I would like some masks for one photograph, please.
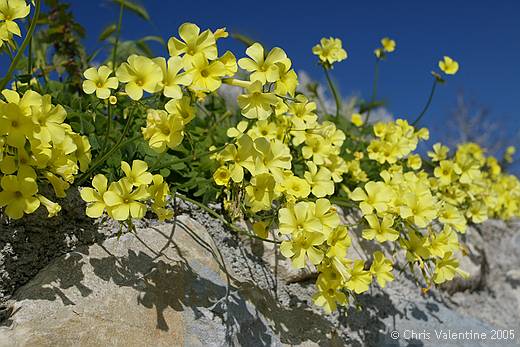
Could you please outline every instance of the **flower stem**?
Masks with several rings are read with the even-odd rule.
[[[375,101],[376,101],[378,84],[379,74],[379,63],[380,59],[376,59],[376,61],[374,69],[374,78],[373,83],[372,94],[370,104],[368,108],[366,120],[365,118],[365,124],[368,124],[368,122],[370,118],[372,108]]]
[[[123,141],[130,127],[131,121],[132,123],[133,113],[130,113],[128,120],[124,128],[121,136],[111,149],[94,162],[86,172],[81,175],[76,184],[78,186],[82,184],[96,168],[107,160],[117,149],[121,147],[121,143],[126,145],[129,141]],[[141,136],[130,139],[133,141]]]
[[[182,199],[191,203],[199,207],[212,216],[216,218],[224,224],[233,230],[241,234],[263,241],[278,244],[282,242],[278,241],[263,238],[253,234],[251,234],[226,220],[220,215],[205,205],[180,193],[176,192],[176,195]]]
[[[107,123],[107,127],[104,140],[102,152],[105,152],[106,148],[108,144],[109,137],[111,128],[112,116],[112,108],[110,102],[108,102],[107,105],[107,118],[108,116]]]
[[[412,124],[412,126],[416,126],[422,118],[427,111],[432,101],[436,88],[437,83],[438,83],[437,79],[434,79],[434,80],[429,97],[422,111]]]
[[[338,92],[336,87],[332,81],[328,70],[329,70],[326,66],[322,65],[324,70],[327,81],[330,89],[334,97],[336,106],[336,117],[339,117],[339,115],[341,108],[341,99]]]
[[[41,0],[36,0],[35,9],[35,13],[32,19],[26,36],[23,41],[10,65],[8,70],[5,76],[0,82],[0,90],[3,90],[11,78],[13,73],[17,66],[18,62],[21,58],[27,46],[31,40],[33,34],[40,14]]]
[[[120,4],[120,8],[118,22],[116,31],[116,35],[114,43],[113,53],[112,62],[112,70],[115,71],[116,67],[117,51],[120,35],[122,23],[124,6],[125,2],[126,1],[122,0]]]

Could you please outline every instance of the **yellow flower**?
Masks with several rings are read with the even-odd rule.
[[[287,64],[288,59],[286,53],[281,48],[275,47],[265,57],[263,46],[259,43],[255,43],[246,49],[246,54],[251,58],[241,58],[238,62],[239,66],[247,71],[251,72],[250,79],[252,81],[260,81],[263,85],[267,82],[276,82],[280,77],[280,72],[277,63],[282,63]]]
[[[327,244],[329,248],[326,255],[330,258],[334,257],[343,258],[347,255],[347,250],[351,244],[351,240],[348,234],[347,226],[341,225],[333,230],[329,235],[327,239]]]
[[[410,155],[407,159],[407,166],[414,170],[418,170],[421,168],[422,164],[422,160],[420,156],[421,155],[416,154]]]
[[[30,10],[30,6],[26,4],[25,0],[0,0],[0,20],[6,21],[1,25],[4,26],[9,33],[20,36],[22,35],[18,26],[13,20],[25,18],[29,14]]]
[[[513,161],[513,157],[516,152],[516,148],[513,146],[508,146],[504,154],[504,159],[507,163],[511,164]]]
[[[353,291],[357,294],[360,294],[368,290],[369,286],[372,281],[372,274],[368,271],[364,270],[365,260],[355,260],[352,268],[350,272],[350,279],[346,282],[346,286],[349,290]]]
[[[282,185],[286,193],[300,199],[306,198],[310,193],[311,189],[307,181],[303,179],[293,175],[291,175],[284,180]]]
[[[439,61],[438,66],[439,64],[439,67],[443,72],[447,74],[452,75],[456,74],[459,68],[459,66],[458,62],[447,56],[444,56],[443,60]]]
[[[393,40],[387,37],[384,38],[380,40],[384,51],[387,52],[392,52],[394,51],[396,46],[396,42]]]
[[[172,149],[179,145],[182,141],[184,136],[184,123],[183,118],[179,115],[168,114],[167,111],[150,109],[147,114],[146,127],[142,129],[144,139],[148,141],[149,146],[155,151],[160,153],[165,151],[167,147]]]
[[[103,213],[106,207],[106,205],[103,199],[103,195],[107,190],[108,181],[106,177],[102,174],[98,174],[93,178],[92,183],[92,188],[87,187],[82,189],[80,192],[80,194],[83,200],[88,203],[86,211],[86,215],[92,218],[96,218],[100,217]]]
[[[444,146],[440,143],[437,143],[433,145],[433,151],[428,151],[427,154],[434,161],[441,161],[447,158],[447,155],[449,151],[449,147]]]
[[[394,276],[392,273],[393,268],[391,260],[384,257],[383,253],[377,250],[373,255],[374,259],[372,264],[370,268],[370,272],[375,276],[377,281],[381,288],[385,287],[387,282],[390,282],[394,280]]]
[[[319,220],[314,216],[312,203],[301,201],[292,206],[285,207],[279,210],[279,232],[283,234],[295,234],[299,232],[312,233],[322,231],[322,225]]]
[[[394,221],[394,217],[388,214],[384,215],[382,221],[380,221],[377,215],[372,214],[370,215],[366,215],[365,218],[369,224],[370,228],[364,229],[362,233],[362,237],[368,240],[372,240],[375,238],[378,242],[393,241],[397,240],[399,237],[399,232],[392,228]]]
[[[413,262],[417,261],[422,262],[422,258],[423,259],[429,258],[430,254],[428,250],[425,246],[427,241],[427,239],[421,235],[413,231],[409,232],[409,240],[404,239],[400,239],[401,243],[401,246],[407,250],[406,256],[407,262]]]
[[[364,123],[363,119],[361,114],[357,113],[353,113],[351,117],[351,121],[355,126],[359,127],[363,125]]]
[[[291,69],[291,62],[289,58],[283,61],[278,63],[277,64],[279,72],[279,78],[276,82],[274,91],[276,95],[284,96],[287,94],[294,96],[298,83],[298,79],[297,75],[293,69]]]
[[[378,213],[385,212],[388,208],[390,201],[394,198],[394,194],[392,190],[385,183],[381,182],[376,182],[370,181],[364,185],[365,190],[359,187],[358,187],[351,193],[350,198],[355,201],[360,201],[360,208],[364,215],[368,215],[372,213],[375,209]]]
[[[236,58],[232,52],[228,51],[226,51],[219,59],[219,61],[223,63],[225,67],[225,75],[228,76],[233,76],[237,71],[238,70]]]
[[[307,98],[302,94],[298,94],[295,99],[295,102],[291,102],[288,106],[289,107],[288,114],[292,116],[290,121],[299,128],[304,128],[308,126],[308,125],[313,126],[317,119],[316,110],[316,104],[313,102],[309,102]]]
[[[191,104],[191,98],[188,96],[184,96],[180,99],[173,99],[167,102],[164,107],[167,112],[171,115],[175,116],[179,116],[182,118],[184,125],[188,124],[195,116],[195,108]]]
[[[323,252],[317,246],[322,245],[325,239],[324,234],[317,232],[313,232],[301,231],[293,235],[292,234],[292,239],[288,241],[283,241],[280,246],[280,252],[286,257],[291,259],[293,268],[303,268],[305,265],[305,256],[307,256],[312,264],[316,265],[320,263],[324,256]]]
[[[17,104],[9,102],[7,103],[0,104],[0,135],[7,135],[6,140],[6,144],[19,148],[23,148],[28,138],[33,138],[33,132],[35,131],[36,125],[30,115],[24,113],[22,108]]]
[[[231,144],[226,146],[222,153],[222,159],[226,162],[233,162],[230,166],[231,178],[235,183],[242,182],[244,176],[244,169],[250,172],[255,172],[255,166],[254,159],[256,155],[256,151],[253,145],[251,138],[247,135],[243,135],[237,140],[237,145]]]
[[[454,231],[449,228],[445,227],[443,231],[437,234],[433,233],[430,234],[430,238],[425,244],[425,246],[432,255],[442,258],[447,252],[453,252],[457,251],[460,247],[459,246],[458,238]]]
[[[196,54],[191,61],[192,66],[188,73],[190,73],[192,77],[192,83],[190,87],[193,91],[212,92],[218,89],[222,83],[221,78],[226,75],[226,67],[222,62],[217,60],[210,62],[207,59],[203,54]]]
[[[20,219],[23,215],[25,213],[29,214],[34,212],[40,205],[40,200],[34,196],[38,190],[37,184],[34,178],[30,176],[19,175],[18,176],[10,175],[3,176],[0,182],[1,189],[0,194],[0,208],[5,207],[5,212],[7,216],[13,219]]]
[[[254,142],[254,147],[258,154],[255,161],[255,167],[254,169],[255,173],[270,172],[279,183],[283,180],[283,170],[291,170],[291,162],[292,158],[289,147],[281,141],[277,139],[271,141],[262,137],[256,139]]]
[[[133,190],[133,186],[128,178],[124,178],[116,182],[111,183],[109,188],[103,195],[103,199],[107,207],[107,212],[113,219],[121,221],[126,220],[130,217],[138,219],[143,218],[146,211],[146,207],[143,203],[139,202],[146,199],[150,196],[145,186],[139,186],[137,189]]]
[[[347,58],[347,53],[342,47],[342,42],[340,39],[331,37],[329,38],[323,38],[320,40],[320,44],[314,46],[312,49],[313,54],[318,56],[321,62],[326,63],[331,65],[336,62],[339,62]]]
[[[83,91],[87,94],[92,94],[95,92],[97,97],[100,99],[105,99],[109,98],[111,93],[110,89],[117,89],[119,82],[117,77],[109,77],[113,71],[106,66],[102,65],[97,69],[93,67],[88,69],[83,73],[86,79],[83,83]]]
[[[116,105],[118,100],[116,96],[112,95],[109,98],[109,103],[112,105]]]
[[[55,216],[61,211],[61,207],[60,205],[56,203],[51,201],[42,195],[36,195],[36,196],[42,205],[47,209],[48,213],[48,218],[54,217]]]
[[[419,227],[422,228],[426,227],[431,221],[437,217],[438,210],[435,199],[428,193],[420,196],[413,192],[408,192],[402,197],[404,205],[400,207],[400,216],[405,219],[409,219]]]
[[[229,170],[226,166],[222,166],[217,169],[213,175],[213,178],[216,184],[219,185],[225,186],[228,184],[230,177],[230,172]]]
[[[310,134],[306,136],[305,142],[305,146],[302,147],[302,154],[305,159],[309,159],[312,157],[313,162],[318,165],[325,165],[327,160],[332,151],[332,147],[330,141],[322,136],[317,134]]]
[[[163,90],[163,95],[169,98],[178,99],[182,98],[183,94],[181,87],[181,85],[185,86],[189,85],[192,81],[192,76],[185,72],[183,73],[179,73],[183,67],[182,58],[175,56],[177,57],[172,57],[166,61],[166,59],[162,57],[154,58],[153,61],[161,68],[163,76],[162,80],[159,84],[159,88]]]
[[[125,91],[133,100],[137,100],[141,99],[143,95],[143,91],[150,93],[154,93],[158,91],[158,86],[163,80],[163,74],[160,66],[149,58],[132,54],[127,61],[120,65],[116,72],[116,75],[120,82],[126,83],[125,87]]]
[[[456,230],[462,233],[465,233],[467,226],[467,222],[463,214],[461,214],[457,208],[449,204],[445,204],[442,208],[439,213],[439,221],[444,224],[448,226],[452,227]]]
[[[434,176],[438,178],[439,182],[439,185],[444,186],[451,184],[461,173],[461,171],[457,164],[450,160],[442,160],[439,162],[439,166],[435,167],[434,172]]]
[[[66,117],[66,111],[61,105],[53,106],[51,103],[51,95],[45,95],[42,99],[42,105],[39,107],[32,107],[32,115],[34,123],[39,124],[39,128],[34,135],[34,137],[45,143],[52,141],[54,145],[60,144],[65,140],[66,134],[66,128],[63,123]]]
[[[151,183],[153,179],[153,175],[149,172],[147,172],[148,168],[147,163],[141,160],[134,160],[132,163],[132,168],[127,162],[123,161],[121,163],[121,168],[127,178],[129,183],[136,187],[143,185],[147,185]]]
[[[215,38],[214,34],[209,29],[204,31],[201,33],[199,27],[192,23],[184,23],[178,28],[179,35],[182,40],[172,37],[168,40],[168,48],[170,56],[174,57],[175,56],[183,55],[183,62],[186,69],[191,68],[194,58],[197,54],[201,54],[205,59],[212,60],[216,59],[218,54]]]
[[[313,297],[313,302],[317,305],[323,307],[326,313],[330,313],[336,310],[337,304],[344,305],[348,302],[346,295],[342,292],[336,283],[328,281],[324,281],[319,279],[316,284],[318,291]]]
[[[264,93],[262,89],[262,85],[259,81],[255,81],[248,89],[249,94],[243,94],[238,96],[238,103],[241,109],[241,112],[246,118],[251,119],[266,120],[273,112],[273,106],[275,106],[278,100],[276,96],[272,93]]]
[[[437,259],[435,271],[433,276],[433,280],[436,284],[440,284],[453,279],[456,274],[458,274],[464,278],[468,278],[469,274],[463,270],[459,269],[459,261],[453,257],[452,252],[447,252],[442,259]]]
[[[268,173],[262,173],[253,177],[250,182],[251,184],[245,188],[246,192],[246,205],[250,207],[252,212],[255,213],[262,210],[270,210],[272,207],[272,203],[276,196],[275,187],[276,183],[272,175]]]
[[[320,167],[319,170],[316,164],[308,160],[307,165],[310,171],[306,171],[304,174],[305,179],[311,187],[313,195],[318,198],[322,198],[326,196],[334,194],[334,182],[332,178],[331,172],[325,167]]]

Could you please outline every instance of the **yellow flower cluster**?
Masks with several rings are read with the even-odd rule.
[[[331,67],[335,63],[347,59],[347,52],[343,49],[341,40],[337,38],[329,38],[322,38],[319,44],[315,45],[312,49],[313,54],[318,56],[321,63]]]
[[[291,259],[294,267],[301,268],[309,264],[316,267],[319,272],[315,301],[329,312],[335,309],[337,304],[347,304],[347,298],[344,292],[361,293],[367,289],[374,278],[382,285],[393,279],[391,262],[380,253],[376,254],[369,270],[365,271],[363,261],[346,259],[346,254],[351,242],[346,225],[341,225],[339,215],[329,199],[335,193],[336,183],[340,183],[350,168],[340,154],[346,135],[330,121],[319,122],[316,112],[316,104],[302,94],[294,95],[297,82],[296,74],[291,74],[291,83],[287,83],[286,76],[279,71],[286,71],[291,62],[281,48],[274,48],[264,57],[264,48],[256,42],[245,51],[251,58],[239,59],[239,66],[250,72],[249,81],[232,80],[231,84],[243,87],[244,92],[238,96],[238,102],[243,116],[248,119],[238,123],[236,127],[228,129],[228,136],[236,139],[213,157],[221,164],[213,176],[216,184],[223,186],[226,198],[225,205],[232,215],[245,215],[252,222],[254,231],[261,237],[267,237],[269,229],[277,225],[283,240],[280,247],[282,254]],[[291,88],[279,88],[280,83]]]
[[[244,88],[237,100],[245,120],[228,130],[228,136],[236,140],[214,156],[220,164],[213,177],[217,185],[224,186],[225,199],[224,204],[233,217],[243,216],[251,222],[257,235],[265,238],[276,225],[282,238],[281,253],[291,259],[294,267],[314,266],[318,271],[314,301],[328,312],[348,302],[348,296],[365,292],[374,280],[382,287],[394,279],[393,270],[394,260],[380,251],[375,252],[370,262],[349,259],[347,253],[351,242],[346,225],[342,225],[338,214],[330,199],[338,195],[335,184],[348,182],[354,189],[343,186],[349,199],[361,212],[362,237],[380,243],[393,242],[406,256],[408,263],[419,266],[427,286],[451,280],[455,275],[468,276],[459,267],[457,255],[461,250],[457,233],[465,232],[468,221],[480,222],[484,219],[474,217],[480,209],[467,206],[486,202],[490,213],[504,217],[518,215],[518,189],[513,176],[497,176],[501,170],[492,167],[496,161],[479,158],[479,168],[486,165],[497,175],[488,177],[488,183],[476,182],[468,156],[476,148],[460,147],[456,160],[468,166],[460,187],[448,182],[449,188],[438,182],[437,168],[431,172],[423,168],[423,160],[415,151],[419,141],[429,139],[427,128],[417,129],[401,118],[394,122],[369,124],[374,133],[366,138],[353,138],[364,145],[343,148],[346,135],[331,122],[318,120],[315,103],[302,94],[295,94],[296,74],[291,79],[290,88],[278,88],[282,81],[281,71],[286,71],[291,62],[281,48],[275,48],[266,54],[260,44],[256,43],[245,52],[250,58],[239,59],[239,66],[250,72],[249,81],[227,80],[230,84]],[[326,66],[343,59],[339,40],[325,39],[313,51]],[[381,57],[395,49],[395,41],[386,38],[381,41]],[[448,199],[454,188],[465,192],[456,203]],[[353,126],[364,127],[361,114],[353,114],[352,119]],[[442,160],[447,151],[441,146],[436,146],[434,157]],[[492,206],[483,192],[500,196]],[[365,167],[372,168],[371,174],[365,171]]]
[[[12,41],[13,35],[21,36],[21,32],[19,27],[15,20],[20,19],[27,17],[30,11],[30,7],[25,0],[0,0],[0,47],[3,47],[4,42],[12,46]]]
[[[50,95],[42,95],[30,90],[21,95],[11,90],[1,91],[6,101],[0,101],[0,175],[1,179],[0,206],[5,208],[5,212],[10,218],[19,219],[26,213],[32,213],[42,204],[47,208],[50,217],[60,212],[61,206],[38,193],[40,185],[47,184],[51,185],[57,197],[62,198],[66,196],[65,192],[73,182],[79,171],[86,171],[91,159],[89,141],[85,136],[81,136],[74,132],[69,125],[64,123],[66,112],[62,106],[52,104]]]
[[[176,147],[183,141],[187,125],[196,115],[195,103],[214,93],[224,84],[241,88],[237,99],[240,121],[226,131],[230,142],[221,150],[215,150],[212,157],[218,165],[213,174],[214,183],[222,188],[224,207],[232,219],[245,218],[258,237],[266,239],[271,235],[281,242],[280,251],[296,268],[315,267],[318,272],[314,302],[329,312],[348,302],[348,297],[365,292],[374,281],[382,287],[394,279],[393,271],[396,252],[402,252],[408,264],[418,266],[428,287],[468,274],[459,269],[458,254],[462,251],[457,234],[465,232],[468,222],[478,223],[492,216],[509,218],[520,215],[520,185],[516,177],[503,174],[496,159],[485,157],[482,149],[473,144],[461,145],[453,158],[448,158],[448,149],[440,144],[435,145],[428,161],[415,153],[419,141],[429,139],[427,128],[418,129],[401,118],[393,122],[368,123],[359,112],[350,116],[353,133],[347,135],[333,121],[319,119],[315,102],[296,90],[298,78],[286,53],[277,47],[267,50],[259,43],[252,43],[238,62],[231,52],[218,56],[217,40],[228,35],[224,29],[202,31],[195,24],[185,23],[179,29],[179,38],[173,36],[168,42],[169,59],[133,55],[113,71],[105,66],[85,71],[84,91],[101,99],[113,97],[112,90],[117,91],[121,82],[127,95],[134,100],[140,100],[145,93],[162,94],[166,99],[163,109],[148,109],[142,135],[154,151],[163,152]],[[88,202],[87,215],[96,218],[106,213],[115,220],[131,222],[132,218],[143,218],[148,203],[161,220],[173,216],[165,206],[169,188],[160,175],[151,175],[145,162],[137,160],[132,165],[122,162],[121,168],[126,177],[110,184],[104,175],[96,175],[90,188],[82,189],[81,196]],[[351,242],[347,225],[342,223],[335,204],[358,209],[361,217],[357,224],[362,228],[362,237],[381,246],[368,260],[353,259],[348,253]],[[340,39],[324,38],[313,48],[327,74],[333,64],[348,58]],[[395,50],[396,42],[385,37],[376,51],[378,61]],[[459,64],[446,56],[438,65],[445,74],[456,74]],[[382,251],[384,243],[393,243],[395,252]],[[239,79],[236,75],[239,66],[247,77]],[[512,159],[514,150],[508,149],[504,160]]]
[[[403,158],[415,150],[420,139],[429,139],[429,131],[425,128],[417,130],[405,120],[399,119],[395,122],[385,123],[381,122],[375,123],[373,127],[374,135],[378,138],[370,142],[367,150],[369,158],[376,161],[381,164],[387,163],[392,164],[396,163],[398,159]]]
[[[491,217],[497,217],[503,219],[509,219],[520,215],[520,183],[517,177],[503,173],[500,165],[497,159],[493,157],[486,157],[482,148],[475,143],[467,143],[459,146],[453,157],[448,157],[448,148],[437,143],[428,154],[435,165],[433,175],[430,179],[431,185],[439,198],[447,204],[461,211],[469,222],[480,223]]]
[[[384,38],[380,40],[381,45],[382,46],[377,48],[373,51],[377,59],[383,59],[385,58],[385,54],[390,53],[395,51],[396,46],[396,42],[393,40],[387,37]]]
[[[173,215],[173,211],[166,208],[167,198],[170,193],[169,187],[160,174],[152,175],[148,170],[148,166],[145,161],[138,160],[134,160],[131,167],[126,161],[121,161],[121,169],[125,176],[118,181],[109,183],[107,178],[101,174],[96,175],[92,181],[92,188],[83,188],[80,193],[83,200],[88,203],[86,211],[86,215],[92,218],[100,218],[106,210],[109,217],[118,221],[128,221],[130,224],[132,219],[143,219],[147,210],[147,203],[151,204],[151,210],[157,215],[160,220],[170,219]]]
[[[151,94],[162,93],[165,97],[171,99],[166,104],[163,110],[152,109],[148,110],[146,126],[142,128],[143,137],[148,141],[151,148],[158,152],[163,152],[168,148],[173,148],[181,143],[184,135],[184,127],[193,119],[195,112],[191,95],[203,99],[206,94],[216,91],[221,85],[225,77],[234,75],[238,68],[235,57],[229,50],[218,58],[217,40],[229,36],[224,29],[219,29],[214,32],[207,30],[201,32],[197,25],[190,23],[185,23],[179,27],[179,38],[173,37],[168,41],[169,58],[159,57],[152,59],[144,56],[132,55],[115,70],[115,77],[111,77],[112,70],[106,66],[88,69],[83,73],[86,79],[83,83],[83,91],[88,94],[94,94],[101,99],[111,98],[111,89],[118,90],[120,82],[124,84],[124,92],[133,100],[140,100],[146,92]],[[278,74],[278,67],[274,66],[269,72]],[[286,74],[284,68],[280,68],[280,74]],[[267,59],[266,63],[272,64]]]

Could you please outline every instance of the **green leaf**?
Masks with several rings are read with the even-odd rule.
[[[164,168],[160,170],[160,175],[164,177],[168,177],[170,175],[171,171],[169,170],[170,169]]]
[[[115,3],[121,5],[122,3],[124,7],[130,11],[136,14],[140,17],[147,21],[150,21],[150,17],[146,9],[142,6],[131,0],[111,0]]]
[[[117,28],[116,24],[112,24],[108,26],[107,26],[100,35],[98,39],[99,41],[103,41],[108,38],[111,34],[115,32]]]

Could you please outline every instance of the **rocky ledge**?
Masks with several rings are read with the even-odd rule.
[[[180,211],[174,223],[149,222],[140,224],[136,233],[113,237],[113,226],[93,225],[89,234],[102,236],[88,238],[91,242],[76,243],[62,255],[50,260],[35,276],[4,300],[3,320],[0,326],[0,346],[279,346],[283,345],[320,346],[493,346],[519,346],[518,336],[492,340],[493,331],[511,331],[520,335],[520,224],[490,221],[476,228],[471,228],[465,237],[470,256],[464,258],[463,267],[473,275],[469,281],[459,281],[423,296],[412,278],[402,274],[384,290],[374,287],[353,305],[331,315],[326,315],[311,304],[313,273],[295,273],[283,259],[275,267],[272,246],[238,237],[199,209],[181,202]],[[0,269],[9,275],[13,272],[12,266],[6,270],[5,254]],[[363,257],[363,246],[361,240],[357,244],[358,256]],[[474,335],[462,338],[467,331]],[[70,222],[70,228],[80,227]]]

